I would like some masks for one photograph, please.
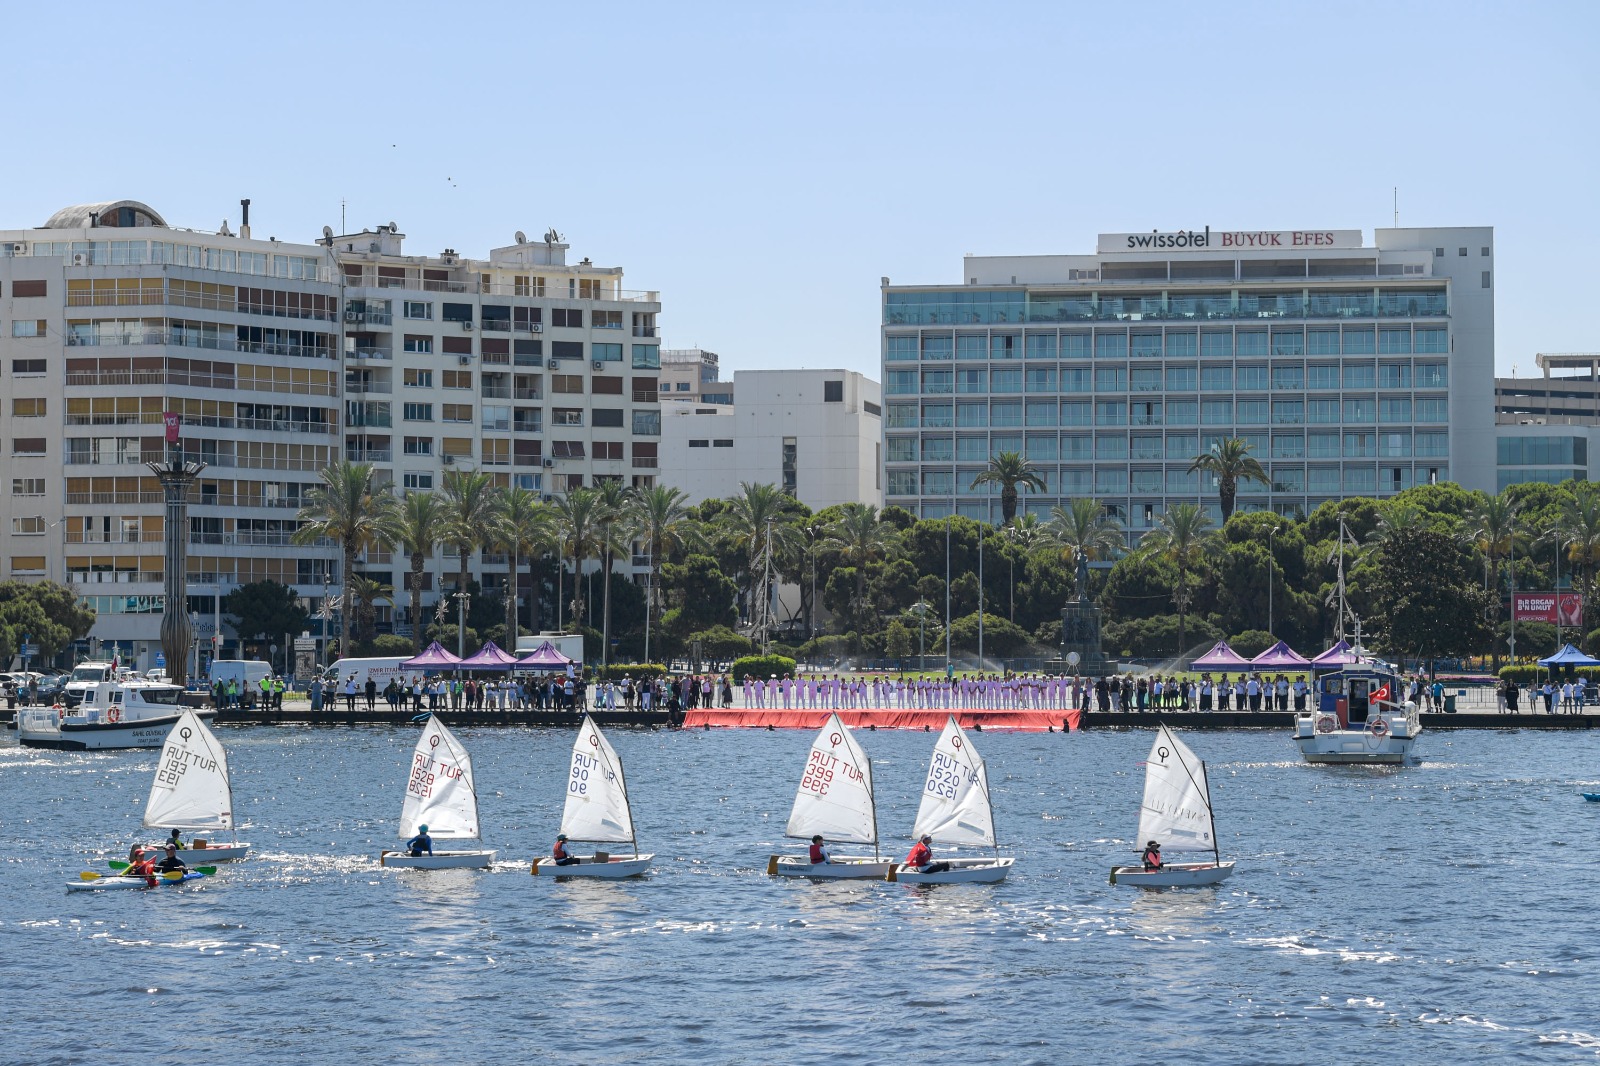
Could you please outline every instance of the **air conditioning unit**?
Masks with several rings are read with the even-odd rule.
[[[24,255],[27,250],[27,245],[23,243],[13,243],[10,247],[11,252],[15,255]]]
[[[560,365],[559,361],[555,358],[550,358],[547,362],[547,367],[552,370],[559,369]]]
[[[360,323],[364,321],[364,313],[351,310],[346,310],[344,314],[344,321],[347,323]]]
[[[547,467],[553,467],[555,462],[553,458],[547,457],[542,459],[542,466]]]
[[[470,332],[473,330],[474,326],[473,322],[469,321],[461,321],[461,328],[463,332]]]
[[[535,333],[541,333],[543,329],[543,325],[542,322],[533,322],[531,325],[531,331]]]
[[[459,364],[465,366],[470,365],[472,361],[471,356],[467,355],[461,355],[458,359]]]
[[[454,465],[455,458],[453,454],[444,454],[442,457],[442,461],[443,465]]]
[[[91,255],[88,253],[73,253],[71,257],[71,265],[80,267],[91,265]]]
[[[604,369],[604,362],[600,360],[595,360],[591,362],[593,371],[600,371]]]

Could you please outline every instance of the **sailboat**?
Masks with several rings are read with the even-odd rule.
[[[252,845],[238,842],[232,812],[231,784],[225,751],[216,737],[192,709],[185,709],[164,742],[143,819],[145,827],[156,829],[176,829],[192,833],[228,831],[234,837],[232,844],[219,846],[202,837],[191,837],[190,846],[177,853],[189,865],[246,858]]]
[[[835,711],[829,717],[813,741],[787,826],[785,835],[808,841],[820,834],[826,843],[873,844],[875,857],[835,856],[827,863],[811,863],[808,855],[771,855],[767,869],[768,875],[832,879],[885,879],[893,864],[879,858],[871,762]]]
[[[952,714],[935,746],[913,830],[913,838],[931,835],[935,843],[994,848],[994,857],[952,858],[938,860],[950,868],[936,872],[920,872],[903,864],[892,864],[886,879],[921,884],[977,882],[990,883],[1004,881],[1015,859],[999,856],[985,764]]]
[[[406,787],[398,836],[408,840],[427,824],[430,836],[443,839],[477,840],[480,835],[477,798],[471,760],[463,746],[436,715],[427,721],[416,746]],[[381,866],[423,869],[488,868],[497,853],[493,850],[436,850],[430,855],[411,856],[407,852],[384,850],[379,857]]]
[[[654,855],[639,855],[621,759],[586,712],[574,745],[560,832],[572,840],[600,843],[631,843],[633,854],[613,855],[597,850],[591,855],[574,855],[578,862],[560,867],[549,856],[533,860],[532,875],[575,876],[614,879],[646,874]]]
[[[1138,828],[1138,843],[1157,841],[1165,852],[1212,852],[1213,862],[1169,863],[1156,870],[1146,870],[1141,866],[1112,867],[1110,883],[1146,887],[1173,887],[1217,884],[1232,874],[1235,862],[1221,862],[1204,763],[1163,724],[1159,728],[1146,764],[1146,781]]]

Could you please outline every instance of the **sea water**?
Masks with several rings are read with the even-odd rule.
[[[1585,732],[1428,732],[1419,744],[1423,765],[1398,769],[1305,766],[1282,730],[1185,734],[1208,768],[1223,856],[1239,866],[1221,887],[1153,892],[1106,884],[1111,865],[1132,860],[1149,731],[972,735],[987,761],[1003,850],[1018,860],[1009,881],[992,887],[769,879],[766,856],[800,847],[782,835],[811,734],[761,731],[611,731],[628,776],[641,849],[657,854],[652,877],[620,883],[529,876],[528,859],[547,852],[561,816],[572,731],[460,729],[475,763],[485,842],[501,852],[491,872],[380,869],[378,851],[393,846],[416,729],[218,728],[233,770],[235,812],[254,856],[193,885],[140,892],[65,893],[65,882],[163,834],[138,829],[157,753],[33,752],[0,738],[0,983],[7,1003],[0,1062],[67,1063],[130,1055],[142,1061],[731,1063],[1086,1062],[1121,1054],[1189,1062],[1546,1062],[1600,1057],[1594,877],[1600,809],[1578,793],[1600,789],[1600,740]],[[884,851],[902,858],[936,732],[860,732],[873,764]]]

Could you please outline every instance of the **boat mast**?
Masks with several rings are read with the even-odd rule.
[[[631,802],[625,784],[625,776],[620,755],[617,754],[617,772],[624,782],[623,794],[625,806],[629,819],[630,836],[634,852],[634,857],[638,859],[639,853],[636,836],[636,830],[631,809]]]
[[[881,859],[879,845],[879,835],[877,821],[875,799],[875,788],[869,785],[868,790],[871,809],[873,834],[874,856],[875,862]],[[871,760],[869,755],[866,759],[866,764],[868,780],[871,781]]]
[[[1211,801],[1209,789],[1208,777],[1204,760],[1200,760],[1200,766],[1202,773],[1202,780],[1205,785],[1208,811],[1212,833],[1215,864],[1220,868],[1220,856],[1219,843],[1215,825],[1214,806]]]

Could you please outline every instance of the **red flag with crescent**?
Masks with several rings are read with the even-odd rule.
[[[179,440],[179,418],[176,412],[167,411],[162,413],[162,418],[165,429],[165,439],[168,444],[176,444]]]
[[[1386,682],[1373,692],[1371,698],[1373,702],[1392,702],[1389,683]]]

